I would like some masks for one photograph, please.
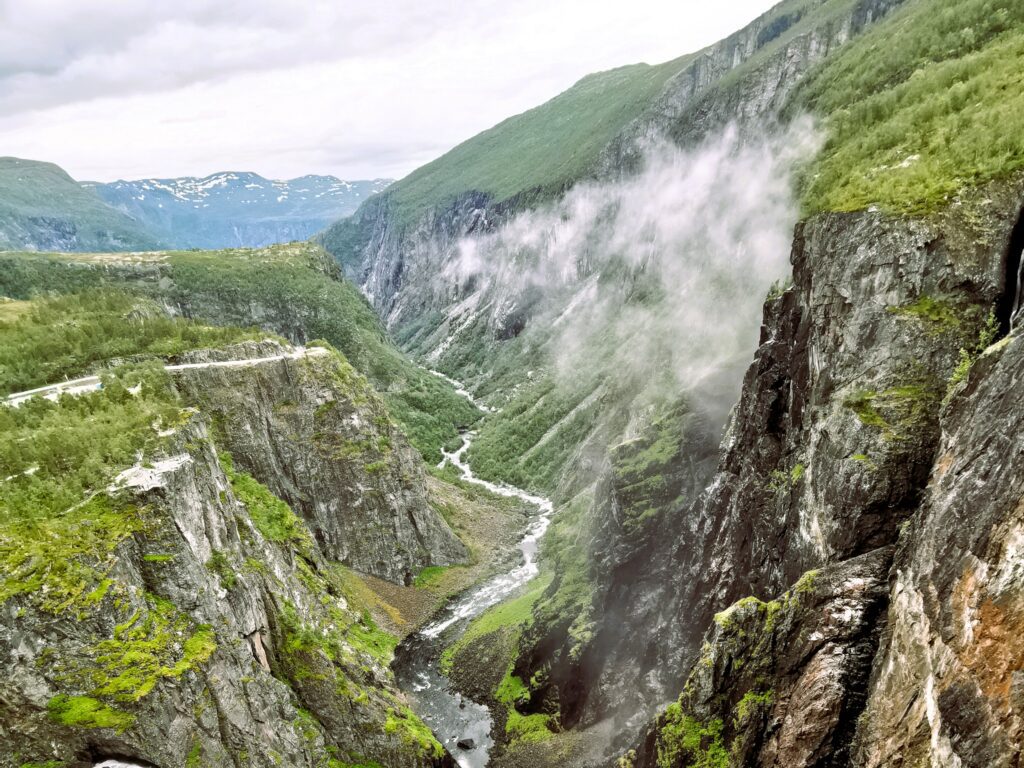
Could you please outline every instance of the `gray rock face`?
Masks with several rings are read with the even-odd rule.
[[[175,372],[177,385],[224,429],[219,445],[231,453],[236,467],[249,473],[287,503],[306,521],[326,558],[397,583],[408,583],[423,566],[453,564],[467,560],[467,550],[428,503],[421,459],[390,420],[385,407],[366,381],[337,355],[327,354],[293,359],[277,359],[251,366],[198,368]],[[271,358],[282,353],[282,346],[267,343],[227,347],[212,354],[217,359]],[[206,361],[212,353],[202,352],[183,356],[184,363]]]
[[[175,372],[184,399],[202,407],[183,412],[183,424],[166,439],[166,455],[123,472],[89,515],[97,526],[118,526],[112,550],[81,553],[82,564],[63,578],[60,562],[50,580],[73,577],[67,601],[55,601],[52,586],[10,598],[0,608],[0,767],[53,761],[85,767],[108,757],[169,768],[202,765],[320,767],[332,760],[393,766],[451,766],[450,759],[409,711],[392,679],[389,642],[351,602],[347,577],[337,559],[396,578],[432,559],[425,548],[437,545],[443,563],[460,558],[464,549],[424,500],[423,478],[408,446],[385,418],[365,383],[340,359],[329,353],[305,358]],[[195,354],[192,363],[265,357],[291,350],[271,342]],[[378,443],[377,468],[370,470],[363,454],[324,450],[316,442],[335,438],[391,441],[387,451]],[[276,487],[306,520],[293,519],[256,481],[237,474],[245,467],[253,473],[281,472]],[[226,448],[236,453],[233,469],[217,456]]]
[[[694,56],[692,61],[667,83],[660,97],[604,150],[600,164],[601,174],[615,176],[636,166],[644,143],[666,134],[681,143],[693,142],[731,123],[746,131],[762,130],[765,116],[776,114],[785,107],[788,98],[808,70],[895,8],[905,0],[859,0],[843,12],[823,15],[821,21],[795,37],[790,28],[804,16],[800,12],[774,16],[770,13],[758,18],[746,27]],[[756,56],[760,57],[755,66],[743,70],[738,82],[721,88],[722,79]]]
[[[943,435],[923,503],[907,523],[893,569],[892,601],[882,649],[875,662],[869,702],[860,726],[854,764],[860,766],[1018,766],[1024,751],[1021,687],[1024,652],[1021,623],[1024,612],[1024,578],[1020,552],[1024,475],[1021,468],[1021,406],[1014,392],[1024,370],[1024,344],[1017,334],[991,347],[972,367],[970,375],[942,414]]]
[[[0,653],[5,673],[0,684],[0,741],[11,748],[0,756],[0,765],[14,767],[27,761],[55,759],[83,767],[108,756],[168,767],[200,763],[239,766],[321,766],[329,747],[392,765],[430,765],[441,763],[383,727],[387,717],[403,710],[385,662],[361,648],[340,640],[350,657],[332,662],[318,647],[295,649],[296,633],[338,631],[325,620],[359,626],[341,594],[324,576],[327,564],[316,549],[303,554],[264,538],[222,471],[205,425],[197,417],[181,435],[180,452],[150,469],[138,468],[123,479],[123,498],[145,510],[147,531],[125,539],[114,553],[106,596],[79,613],[77,621],[45,612],[31,598],[5,603],[0,621]],[[131,720],[112,727],[57,722],[49,713],[57,696],[82,696],[98,679],[119,673],[155,676],[155,688],[137,700],[110,701],[109,705]],[[189,659],[189,641],[207,637],[212,645],[175,673],[176,665]],[[301,669],[333,682],[317,691]],[[210,567],[217,556],[223,564],[217,573]],[[163,668],[149,667],[151,654]]]
[[[845,764],[858,709],[863,705],[865,683],[884,623],[878,620],[888,600],[887,572],[892,558],[891,546],[805,575],[793,588],[769,603],[748,597],[716,615],[678,704],[662,715],[627,760],[636,768],[674,768],[691,765],[718,749],[730,755],[733,765],[796,768]],[[704,733],[696,745],[684,743],[686,734]]]
[[[714,614],[747,594],[766,599],[782,592],[804,572],[891,544],[918,501],[932,462],[938,435],[938,411],[959,347],[971,344],[999,295],[1004,244],[1013,225],[1008,193],[984,225],[997,234],[987,243],[969,237],[958,219],[929,223],[887,219],[874,213],[823,216],[798,229],[793,251],[794,285],[767,303],[761,341],[723,441],[719,467],[699,502],[667,513],[671,534],[658,540],[656,554],[641,546],[632,549],[615,528],[606,526],[602,550],[611,555],[597,570],[603,575],[609,621],[598,621],[585,675],[592,688],[574,691],[574,699],[586,699],[584,720],[592,721],[620,710],[627,718],[678,692]],[[688,443],[677,461],[696,461],[707,450],[706,443]],[[598,508],[615,509],[613,488],[604,485]],[[933,309],[941,319],[930,319],[921,307]]]

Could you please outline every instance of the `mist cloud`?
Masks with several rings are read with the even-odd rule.
[[[651,142],[640,174],[620,182],[580,184],[555,206],[519,215],[492,234],[462,240],[448,273],[456,280],[496,285],[495,305],[512,314],[525,302],[533,302],[530,333],[551,336],[547,346],[556,375],[565,382],[596,368],[605,376],[658,398],[687,391],[700,394],[721,415],[737,398],[740,373],[756,344],[764,298],[772,283],[788,274],[788,258],[798,211],[791,178],[795,164],[818,149],[818,137],[808,119],[754,142],[743,142],[732,129],[694,149],[682,150],[666,142]]]

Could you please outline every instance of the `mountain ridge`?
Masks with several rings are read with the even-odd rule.
[[[84,181],[82,186],[93,191],[110,206],[138,220],[175,248],[259,247],[277,242],[307,239],[337,220],[354,212],[362,201],[386,189],[392,181],[386,179],[346,181],[335,176],[310,174],[286,180],[269,179],[253,172],[222,171],[200,177],[191,176],[114,181],[107,183]]]
[[[135,219],[106,205],[97,195],[80,187],[63,169],[53,163],[3,156],[0,160],[0,249],[61,250],[106,250],[110,251],[151,250],[163,243]]]

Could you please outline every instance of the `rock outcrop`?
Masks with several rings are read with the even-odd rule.
[[[871,702],[860,722],[857,753],[850,753],[852,729],[820,756],[781,764],[915,765],[928,754],[941,765],[956,765],[950,745],[972,740],[993,753],[976,765],[1006,764],[1017,740],[1009,699],[957,699],[979,693],[982,685],[969,673],[951,674],[950,659],[969,653],[967,605],[979,612],[987,597],[977,574],[997,569],[1011,527],[1013,504],[995,505],[989,516],[963,529],[953,519],[930,520],[934,508],[946,509],[953,481],[940,493],[937,484],[955,462],[953,444],[970,453],[972,464],[991,445],[1001,467],[1010,448],[992,444],[997,435],[1012,434],[1012,410],[983,415],[978,399],[960,406],[999,354],[987,352],[972,372],[967,393],[954,385],[974,351],[995,339],[1001,318],[991,312],[1005,305],[1000,297],[1016,290],[1015,274],[1007,281],[1008,245],[1020,208],[1021,185],[1014,183],[984,190],[973,203],[987,212],[979,219],[967,202],[929,220],[889,219],[872,213],[815,218],[798,230],[794,252],[794,286],[767,303],[762,341],[725,440],[722,464],[701,502],[689,511],[689,535],[679,541],[672,562],[678,580],[664,592],[647,592],[633,599],[661,606],[672,602],[676,619],[652,635],[668,649],[690,648],[696,661],[700,627],[709,626],[716,612],[745,595],[767,600],[798,580],[800,569],[841,568],[877,548],[899,544],[891,593],[873,601],[877,629],[890,621],[874,666]],[[856,717],[863,708],[869,666],[861,664],[837,692],[843,703],[824,707],[820,717]],[[730,698],[751,659],[747,657],[715,685],[716,696]],[[942,735],[935,680],[948,674],[947,703],[952,732]],[[765,720],[754,764],[773,765],[773,725]],[[701,658],[731,650],[728,642],[716,633],[706,639]],[[1015,661],[1012,642],[1002,650],[1005,691]],[[959,493],[979,487],[960,474],[955,477]],[[948,653],[942,647],[959,631],[962,643]],[[642,765],[654,765],[649,736]],[[942,402],[951,403],[942,414],[946,436],[939,445]],[[804,622],[802,633],[817,633],[814,618]],[[981,712],[969,723],[958,720],[968,711]],[[667,657],[655,669],[670,669],[674,659]],[[763,685],[771,687],[777,674],[763,675]],[[956,430],[970,429],[970,437],[955,438]],[[698,710],[705,726],[712,710]],[[951,417],[978,410],[951,425]],[[991,562],[974,561],[984,550]],[[951,608],[960,594],[964,609]]]
[[[870,697],[859,726],[854,765],[899,768],[927,764],[939,766],[1018,766],[1024,753],[1024,702],[1021,683],[1024,678],[1024,570],[1021,560],[1023,477],[1021,466],[1021,407],[1014,390],[1024,371],[1024,342],[1016,333],[989,348],[972,367],[968,378],[958,387],[942,415],[943,434],[923,502],[907,522],[895,560],[887,629],[872,674]]]
[[[321,767],[329,763],[448,767],[450,758],[404,702],[388,667],[395,639],[379,630],[360,606],[343,561],[400,580],[427,562],[454,562],[465,550],[425,501],[424,479],[409,447],[387,419],[362,378],[328,349],[305,354],[273,342],[194,354],[196,368],[171,371],[185,407],[174,430],[162,431],[156,454],[124,472],[108,487],[65,513],[85,520],[81,542],[66,542],[70,556],[59,561],[23,560],[6,578],[0,614],[0,744],[0,766],[45,765],[89,766],[111,757],[166,768],[204,765]],[[294,500],[297,514],[254,476],[264,473],[284,498]],[[368,452],[344,449],[359,437],[373,444]]]
[[[768,299],[759,347],[724,438],[718,469],[698,502],[684,505],[661,499],[650,514],[671,534],[632,546],[628,528],[616,523],[623,500],[612,466],[595,499],[596,519],[606,521],[588,551],[595,587],[585,642],[565,630],[572,617],[542,633],[537,625],[517,670],[521,677],[563,683],[554,697],[546,685],[533,691],[537,703],[557,701],[568,724],[589,725],[613,715],[627,732],[654,705],[676,695],[693,667],[715,615],[746,596],[766,601],[784,592],[809,570],[833,567],[895,543],[920,503],[938,447],[940,410],[962,350],[971,350],[995,332],[1000,320],[993,314],[1006,287],[1007,246],[1019,212],[1020,184],[1013,183],[982,190],[978,198],[930,219],[895,219],[871,212],[816,217],[797,229],[793,253],[793,285]],[[670,432],[679,452],[672,464],[687,469],[707,453],[706,440],[694,442],[692,430]],[[845,683],[850,697],[865,688],[868,665],[860,664]],[[886,603],[875,598],[871,614],[883,617]],[[637,480],[654,481],[665,469],[657,468]],[[559,671],[569,656],[577,660],[571,671]],[[846,750],[852,732],[842,736]]]
[[[846,764],[851,736],[865,697],[865,683],[884,623],[878,620],[888,600],[887,575],[893,552],[890,546],[805,575],[789,591],[767,603],[750,596],[717,614],[678,702],[667,710],[623,762],[635,768],[680,768],[705,761],[718,766],[727,755],[731,764],[784,768]]]
[[[409,585],[415,572],[428,565],[449,565],[467,560],[467,551],[427,500],[422,461],[390,419],[383,403],[363,377],[337,355],[328,351],[296,358],[280,356],[283,348],[275,343],[236,345],[218,350],[190,353],[181,358],[184,364],[221,360],[266,360],[239,367],[195,367],[174,372],[177,387],[221,428],[219,447],[230,452],[235,466],[254,476],[300,515],[312,531],[324,556],[360,571]]]

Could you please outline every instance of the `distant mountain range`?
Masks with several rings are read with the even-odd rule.
[[[385,179],[346,181],[333,176],[308,175],[289,180],[271,180],[254,173],[242,172],[221,172],[200,178],[190,177],[128,181],[121,180],[110,183],[82,182],[82,187],[93,191],[110,206],[138,221],[162,240],[177,248],[215,248],[268,245],[273,243],[307,239],[337,220],[354,212],[365,199],[387,187],[392,182]]]
[[[390,179],[347,181],[331,176],[310,175],[286,181],[270,180],[253,173],[222,172],[201,178],[148,179],[107,183],[79,182],[52,163],[0,156],[0,250],[75,251],[122,251],[201,248],[253,247],[308,238],[356,210],[362,201],[390,185]]]

